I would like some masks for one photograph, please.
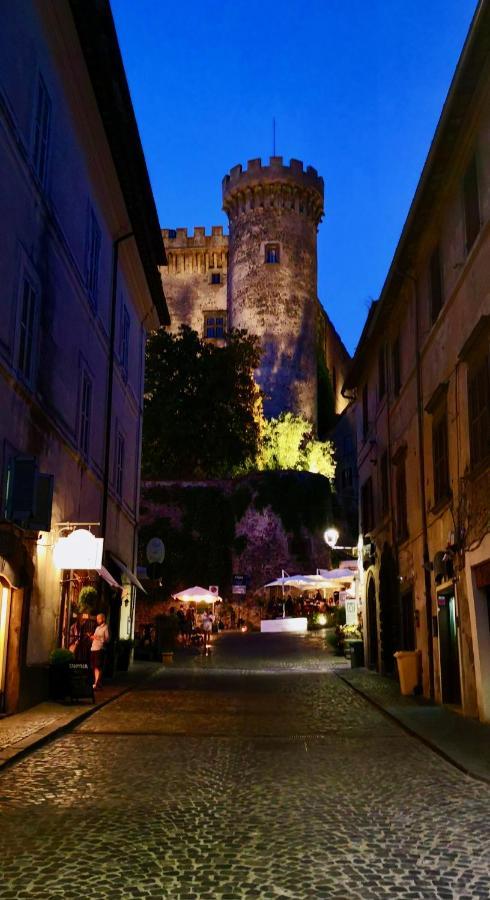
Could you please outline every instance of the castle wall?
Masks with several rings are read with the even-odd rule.
[[[285,410],[300,414],[317,423],[317,342],[316,338],[317,266],[316,232],[323,213],[323,181],[311,167],[304,171],[302,162],[292,160],[290,166],[283,166],[281,157],[272,157],[269,166],[262,166],[260,159],[249,161],[247,170],[237,165],[223,181],[223,205],[230,222],[228,291],[230,323],[232,327],[245,328],[261,337],[264,354],[256,379],[265,393],[264,411],[267,417],[277,416]],[[267,252],[275,248],[276,260],[272,262]]]
[[[334,404],[334,412],[340,415],[350,402],[341,393],[345,378],[350,364],[351,358],[339,335],[325,310],[318,300],[317,313],[317,330],[318,350],[324,361],[329,374],[332,389]]]
[[[206,234],[204,227],[194,227],[194,235],[189,235],[186,228],[179,228],[174,230],[164,229],[162,233],[169,264],[161,269],[163,284],[171,321],[170,332],[177,333],[181,324],[187,325],[196,331],[201,337],[205,335],[206,322],[215,317],[212,313],[219,313],[225,320],[224,326],[226,331],[227,302],[228,236],[223,234],[223,226],[213,226],[210,234]]]
[[[191,235],[186,228],[164,229],[162,233],[169,263],[161,272],[171,319],[170,331],[177,333],[181,324],[188,325],[200,335],[219,342],[229,328],[243,328],[261,338],[264,354],[256,379],[266,394],[264,409],[269,418],[291,410],[317,423],[317,356],[323,357],[332,385],[335,414],[341,413],[347,402],[340,394],[350,357],[317,297],[317,261],[316,232],[323,213],[323,181],[311,166],[304,170],[301,162],[292,159],[289,166],[282,165],[282,157],[272,157],[268,166],[263,166],[260,160],[249,161],[246,171],[237,165],[223,181],[224,207],[230,219],[230,236],[224,235],[222,226],[214,226],[207,235],[203,227],[196,227]],[[278,262],[266,262],[270,247],[276,248]]]

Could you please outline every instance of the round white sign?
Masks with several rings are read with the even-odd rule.
[[[159,538],[151,538],[146,547],[146,555],[147,559],[150,564],[157,563],[163,563],[165,556],[165,547],[163,541]]]

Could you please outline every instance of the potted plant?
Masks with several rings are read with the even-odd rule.
[[[69,650],[65,648],[56,648],[51,653],[49,659],[49,686],[51,698],[58,701],[63,701],[69,692],[69,663],[74,661],[74,654]]]

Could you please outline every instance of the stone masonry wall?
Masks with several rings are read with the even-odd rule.
[[[311,167],[304,173],[302,163],[292,160],[290,166],[284,166],[281,157],[272,157],[269,166],[262,166],[261,160],[251,160],[244,172],[239,165],[223,180],[223,205],[230,222],[229,259],[229,302],[230,324],[235,327],[245,328],[261,337],[265,354],[256,378],[265,393],[264,409],[268,417],[276,416],[283,411],[291,411],[305,416],[313,422],[317,421],[316,311],[317,289],[317,256],[316,239],[317,227],[323,213],[323,181]],[[276,248],[277,262],[268,262],[268,249],[271,245]]]

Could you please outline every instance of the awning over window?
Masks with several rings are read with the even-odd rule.
[[[120,560],[112,554],[110,554],[112,560],[119,569],[120,569],[123,583],[129,583],[133,584],[136,588],[146,594],[147,593],[141,583],[133,572]]]
[[[118,590],[122,590],[121,585],[117,582],[106,568],[103,566],[95,570],[99,576],[109,584],[113,588]]]

